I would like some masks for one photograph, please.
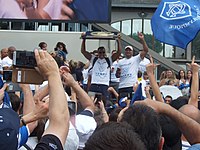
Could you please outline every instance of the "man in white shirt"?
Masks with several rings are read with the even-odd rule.
[[[121,59],[118,64],[119,67],[117,73],[116,73],[119,78],[120,76],[119,91],[120,97],[125,97],[129,95],[131,96],[128,98],[132,98],[133,87],[137,81],[137,77],[138,69],[140,63],[144,58],[148,52],[148,47],[145,41],[144,36],[142,33],[138,33],[138,36],[141,41],[142,45],[143,45],[143,49],[138,55],[134,56],[133,55],[134,51],[132,46],[126,46],[125,49],[125,58]]]
[[[13,58],[13,54],[16,49],[16,48],[12,46],[8,48],[8,56],[6,57],[2,60],[2,64],[3,70],[12,70]]]
[[[121,45],[120,36],[118,36],[117,41],[118,45],[118,49],[116,53],[115,53],[110,57],[106,57],[106,52],[104,47],[99,47],[98,50],[98,56],[96,56],[87,51],[86,52],[86,48],[85,43],[86,39],[83,39],[81,49],[81,53],[89,60],[92,65],[92,74],[91,85],[89,90],[90,92],[101,93],[105,98],[107,101],[109,98],[108,89],[110,77],[110,66],[111,66],[113,61],[117,60],[121,53]],[[84,35],[83,33],[82,37]]]
[[[144,59],[140,62],[138,70],[142,72],[142,75],[146,70],[146,65],[150,63],[150,60],[144,57]]]

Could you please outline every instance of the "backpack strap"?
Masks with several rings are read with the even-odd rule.
[[[99,57],[94,57],[93,62],[91,67],[88,71],[88,72],[93,69],[94,65],[96,62],[98,58]]]
[[[94,57],[93,62],[91,68],[87,71],[89,72],[92,68],[93,70],[94,65],[96,62],[98,58],[99,57]],[[108,57],[105,57],[105,59],[108,65],[108,69],[109,67],[110,69],[111,65],[110,61]]]
[[[108,57],[105,58],[108,65],[108,69],[109,67],[110,69],[111,65],[110,61]]]

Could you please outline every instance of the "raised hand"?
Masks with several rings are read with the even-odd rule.
[[[187,65],[191,70],[194,74],[195,73],[199,71],[200,66],[196,63],[195,62],[195,56],[193,56],[191,64],[187,63]]]
[[[154,64],[154,62],[152,57],[150,54],[150,63],[146,65],[146,69],[148,76],[150,74],[154,74],[154,71],[159,64]]]
[[[42,50],[37,50],[36,48],[35,53],[35,58],[37,63],[37,67],[38,67],[40,73],[42,74],[45,79],[49,78],[49,77],[59,73],[58,65],[57,64],[51,55],[47,52]]]
[[[138,32],[138,37],[140,40],[144,40],[144,36],[142,32]]]

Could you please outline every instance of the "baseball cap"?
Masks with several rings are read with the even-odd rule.
[[[133,47],[129,45],[130,46],[126,46],[125,48],[126,49],[124,50],[129,49],[133,51]]]
[[[20,125],[20,122],[18,114],[13,110],[10,108],[1,108],[0,111],[0,143],[1,149],[7,149],[12,150],[17,149],[18,145],[18,137]]]

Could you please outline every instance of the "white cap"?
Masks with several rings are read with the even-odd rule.
[[[126,46],[125,49],[129,49],[133,51],[133,47],[129,45],[130,46]]]

